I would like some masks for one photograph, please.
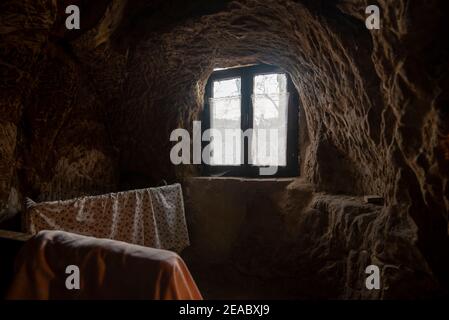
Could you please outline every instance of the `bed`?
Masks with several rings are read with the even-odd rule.
[[[94,238],[62,231],[40,231],[24,243],[15,261],[14,278],[5,298],[13,300],[23,299],[44,300],[78,300],[105,299],[200,300],[202,296],[182,258],[175,252],[141,246],[115,240]]]

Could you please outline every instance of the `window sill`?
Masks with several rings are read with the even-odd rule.
[[[198,181],[225,181],[248,182],[271,182],[269,183],[276,182],[289,183],[294,181],[294,180],[299,178],[299,176],[295,177],[268,177],[264,178],[256,177],[248,177],[226,176],[223,177],[219,176],[194,176],[196,177],[191,177],[187,178],[187,180]]]

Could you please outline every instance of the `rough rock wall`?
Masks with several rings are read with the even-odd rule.
[[[267,293],[274,289],[278,298],[323,299],[347,298],[358,299],[390,299],[399,298],[408,299],[433,297],[442,293],[441,285],[418,247],[414,245],[416,238],[416,228],[410,217],[398,219],[395,212],[385,210],[383,206],[364,203],[363,198],[356,196],[333,195],[314,192],[313,186],[300,179],[294,181],[270,179],[263,182],[251,180],[227,178],[220,179],[190,178],[183,186],[185,192],[187,216],[192,244],[183,254],[199,284],[200,288],[212,297],[224,298],[229,290],[257,299],[264,298]],[[368,290],[365,286],[366,277],[365,268],[372,264],[380,267],[381,290]],[[226,282],[221,284],[214,276],[218,265],[233,270],[232,276],[224,275]],[[250,292],[256,279],[267,285],[261,292]],[[234,283],[237,271],[243,275]]]
[[[8,215],[20,209],[19,203],[11,200],[11,196],[18,187],[15,177],[18,164],[16,150],[17,142],[19,138],[19,127],[25,100],[29,97],[31,92],[37,85],[37,75],[41,69],[40,65],[42,49],[46,42],[55,14],[55,7],[51,1],[41,1],[37,6],[35,1],[25,1],[21,2],[3,1],[0,5],[0,37],[0,72],[1,76],[0,97],[0,213]]]
[[[383,98],[381,146],[388,162],[392,164],[393,169],[385,186],[386,195],[391,210],[401,216],[408,214],[417,226],[417,244],[425,255],[436,274],[447,282],[449,278],[446,274],[448,245],[448,195],[448,163],[444,156],[444,143],[448,133],[448,115],[447,111],[448,91],[448,43],[438,37],[448,30],[443,11],[438,9],[443,5],[440,1],[412,2],[399,2],[393,5],[388,1],[380,1],[379,4],[384,16],[382,32],[373,35],[373,45],[372,60],[380,81],[380,92]],[[353,5],[342,4],[343,9],[356,15]],[[442,254],[437,253],[436,243],[445,248]]]
[[[373,45],[370,32],[364,27],[364,22],[343,14],[334,7],[321,5],[316,8],[288,1],[236,1],[218,13],[189,20],[167,31],[157,30],[142,36],[129,63],[130,68],[129,89],[126,110],[130,110],[128,122],[133,124],[128,133],[120,135],[127,138],[122,145],[128,145],[130,137],[160,131],[164,136],[158,146],[160,156],[140,146],[131,148],[133,157],[142,163],[148,162],[147,169],[154,163],[165,164],[157,157],[165,157],[170,147],[168,134],[181,123],[185,127],[189,128],[193,119],[197,119],[202,105],[204,85],[214,66],[227,66],[255,62],[265,62],[275,64],[286,69],[292,76],[299,91],[307,120],[310,140],[308,156],[304,159],[303,173],[322,190],[334,192],[383,194],[385,190],[385,177],[394,171],[389,163],[381,144],[381,131],[382,102],[379,98],[380,81],[370,57]],[[148,139],[135,139],[145,144]],[[134,34],[136,29],[130,28],[129,33]],[[360,4],[359,11],[365,8]]]
[[[363,226],[370,241],[353,238],[356,253],[350,261],[361,268],[366,260],[363,250],[367,250],[372,260],[402,270],[409,267],[418,289],[420,270],[426,270],[426,276],[446,281],[448,230],[448,172],[447,81],[447,42],[440,37],[445,25],[441,1],[378,1],[382,14],[382,29],[371,32],[364,27],[366,1],[292,1],[288,0],[192,1],[187,4],[175,1],[76,1],[87,14],[82,23],[88,30],[76,33],[65,32],[59,15],[68,2],[7,0],[1,3],[0,37],[0,68],[2,75],[0,97],[0,210],[17,210],[19,194],[46,200],[157,184],[161,179],[174,180],[194,173],[195,168],[174,168],[169,161],[169,132],[178,127],[190,128],[201,109],[205,83],[213,68],[260,62],[276,64],[290,73],[300,94],[303,129],[307,123],[307,145],[301,145],[302,175],[319,191],[357,195],[371,193],[382,195],[386,200],[385,208],[370,223]],[[403,273],[398,272],[384,280],[399,284]],[[335,229],[337,220],[328,226],[341,236],[349,230]],[[284,201],[292,208],[296,208],[293,196]],[[339,261],[349,261],[343,250],[339,252]],[[333,214],[323,208],[324,216]]]
[[[402,1],[379,3],[382,13],[382,29],[369,32],[364,25],[366,1],[315,2],[269,1],[236,1],[217,13],[188,20],[168,30],[149,32],[136,45],[135,53],[129,64],[132,71],[128,84],[131,89],[126,110],[132,110],[129,122],[135,124],[126,135],[123,145],[127,145],[134,132],[135,140],[147,135],[133,151],[132,158],[138,161],[139,170],[164,176],[168,171],[153,172],[152,167],[167,168],[170,131],[178,126],[189,128],[192,120],[197,118],[201,109],[204,84],[213,68],[253,62],[267,62],[285,68],[292,76],[300,95],[307,122],[309,142],[301,173],[321,191],[350,194],[378,194],[386,198],[386,206],[372,223],[367,243],[358,242],[359,251],[368,250],[371,261],[394,266],[400,271],[388,275],[386,282],[399,284],[410,273],[417,282],[423,269],[428,271],[427,277],[447,281],[446,269],[448,256],[448,165],[442,147],[447,136],[447,113],[444,109],[447,92],[447,44],[438,36],[444,28],[444,16],[435,14],[442,2],[419,3]],[[414,262],[403,254],[403,250],[420,253],[421,257]],[[364,264],[365,257],[360,253],[350,259],[361,268]],[[147,152],[145,145],[151,138],[153,150],[160,152]]]
[[[123,63],[118,58],[114,64],[105,66],[100,63],[109,59],[107,46],[99,49],[98,38],[95,45],[84,38],[67,40],[61,32],[64,20],[60,21],[66,6],[63,2],[47,1],[2,1],[0,34],[2,38],[1,47],[2,88],[1,111],[2,145],[0,163],[0,174],[2,181],[0,188],[0,205],[5,206],[17,188],[23,194],[39,200],[63,199],[85,194],[101,193],[116,189],[118,177],[117,168],[117,156],[110,139],[108,123],[109,101],[115,96],[109,94],[108,89],[118,94],[115,81],[123,75],[117,71]],[[88,17],[96,24],[104,12],[100,10],[96,16]],[[16,209],[10,203],[8,211],[20,209],[20,201],[16,201]],[[99,36],[102,32],[94,30],[95,36]],[[114,80],[110,80],[110,73],[114,73]],[[102,26],[104,18],[99,23],[98,29]],[[89,20],[83,19],[83,23],[89,24]]]

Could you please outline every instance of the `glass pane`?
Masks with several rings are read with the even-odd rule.
[[[214,81],[213,86],[213,97],[210,101],[210,111],[211,118],[210,120],[212,140],[210,145],[212,152],[210,160],[211,165],[241,165],[241,141],[240,137],[241,133],[241,78],[234,78],[218,81]]]
[[[252,98],[253,104],[253,139],[251,147],[250,163],[254,165],[263,166],[286,166],[287,162],[287,137],[288,103],[287,78],[285,74],[263,74],[254,77],[254,90]]]

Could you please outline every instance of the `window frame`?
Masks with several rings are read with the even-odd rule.
[[[241,77],[241,128],[243,132],[253,127],[253,104],[252,97],[254,90],[254,76],[259,75],[277,73],[282,73],[286,75],[287,79],[288,104],[287,123],[287,143],[286,166],[279,166],[276,174],[267,176],[259,175],[259,169],[265,166],[257,166],[249,164],[249,154],[250,148],[248,139],[244,139],[243,154],[243,164],[234,166],[230,165],[210,165],[203,163],[201,167],[201,174],[204,176],[219,176],[252,177],[264,178],[277,177],[294,177],[299,175],[298,142],[299,99],[298,94],[289,74],[284,70],[275,66],[263,64],[247,66],[214,71],[211,75],[206,85],[204,99],[204,106],[202,114],[202,135],[205,130],[210,129],[210,106],[209,99],[212,98],[212,88],[214,81]],[[202,151],[210,142],[208,141],[202,141]]]

